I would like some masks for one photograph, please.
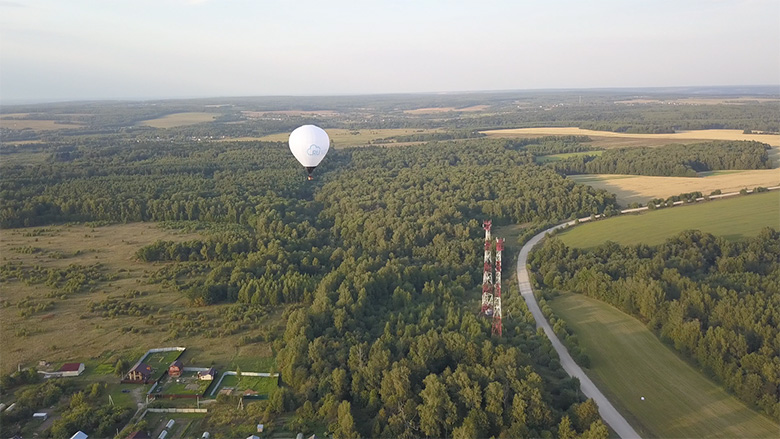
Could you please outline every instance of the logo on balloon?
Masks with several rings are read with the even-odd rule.
[[[311,156],[312,155],[319,155],[321,150],[322,149],[318,146],[314,144],[312,144],[307,150],[307,154]]]

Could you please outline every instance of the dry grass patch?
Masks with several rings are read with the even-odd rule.
[[[740,191],[742,188],[769,187],[780,184],[780,170],[776,169],[769,170],[756,170],[717,172],[705,177],[666,177],[623,175],[591,174],[567,176],[572,180],[617,194],[617,202],[624,207],[634,202],[645,204],[652,198],[665,198],[682,193],[686,193],[699,191],[706,195],[716,190],[720,190],[724,193]]]
[[[65,299],[51,297],[57,290],[43,283],[29,285],[15,279],[0,284],[0,296],[4,303],[0,310],[2,344],[0,358],[0,370],[4,373],[16,368],[16,364],[28,365],[42,359],[53,361],[84,361],[101,353],[106,349],[135,350],[142,346],[145,350],[156,345],[157,341],[147,335],[120,332],[123,326],[141,326],[146,315],[111,318],[93,317],[84,320],[78,317],[88,312],[87,306],[90,301],[99,302],[108,298],[120,299],[135,289],[143,293],[132,301],[162,307],[186,302],[180,293],[161,290],[160,285],[148,283],[149,274],[163,264],[148,264],[135,260],[135,252],[141,247],[161,239],[170,240],[194,239],[197,235],[159,229],[156,224],[137,223],[92,228],[84,225],[58,226],[2,230],[0,253],[3,259],[2,264],[21,263],[26,267],[57,268],[62,269],[74,264],[88,266],[100,263],[102,272],[114,279],[93,285],[92,291],[71,294]],[[26,317],[22,316],[17,304],[26,299],[38,302],[53,302],[53,308]]]
[[[508,129],[481,131],[488,136],[515,138],[520,137],[557,136],[574,135],[609,138],[630,139],[635,143],[637,139],[644,140],[664,141],[663,144],[678,143],[693,143],[689,141],[734,140],[759,141],[775,146],[780,146],[780,135],[756,134],[745,134],[740,130],[695,130],[661,134],[636,134],[589,130],[572,127],[542,127],[538,128]],[[645,144],[635,146],[650,146]]]
[[[216,114],[203,112],[184,112],[171,114],[158,118],[140,122],[140,125],[149,126],[156,128],[170,128],[214,121],[217,116]]]
[[[255,119],[271,115],[303,116],[313,116],[332,117],[340,114],[339,112],[332,110],[274,110],[270,111],[241,111],[242,114],[251,119]]]

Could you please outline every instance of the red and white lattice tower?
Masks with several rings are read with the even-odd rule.
[[[502,252],[503,248],[504,240],[500,238],[496,238],[496,251],[495,276],[493,306],[493,315],[492,334],[500,337],[502,334],[502,318],[501,295]]]
[[[491,232],[492,222],[491,220],[485,220],[483,223],[483,227],[485,231],[484,269],[483,274],[483,286],[481,308],[481,313],[487,316],[491,316],[493,313],[493,297],[492,268],[491,260],[492,250]]]

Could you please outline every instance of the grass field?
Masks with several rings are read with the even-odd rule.
[[[366,129],[358,130],[336,129],[327,129],[327,132],[332,142],[334,147],[364,146],[375,140],[402,135],[409,135],[440,132],[445,130],[433,129]],[[251,140],[288,142],[290,133],[285,132],[252,139]],[[235,141],[236,139],[225,139]],[[392,143],[384,145],[394,145]]]
[[[162,385],[160,394],[164,397],[166,395],[203,395],[214,381],[210,380],[199,380],[196,372],[185,372],[178,378],[168,377]]]
[[[212,113],[198,112],[184,112],[171,114],[156,119],[146,120],[141,122],[140,125],[150,126],[156,128],[169,128],[196,124],[215,120],[216,115]]]
[[[0,117],[0,129],[9,129],[20,130],[29,129],[35,131],[45,131],[80,128],[84,126],[80,124],[70,123],[63,123],[53,120],[14,119],[9,118],[9,116]]]
[[[404,113],[416,115],[429,114],[437,114],[451,112],[480,112],[490,107],[487,105],[475,105],[473,106],[460,108],[452,107],[431,107],[421,108],[410,110],[405,110]]]
[[[704,174],[700,177],[663,177],[605,174],[594,174],[572,175],[566,177],[575,181],[616,194],[618,203],[624,207],[634,202],[645,204],[652,198],[665,198],[682,193],[686,193],[699,191],[706,195],[716,190],[720,190],[724,193],[739,191],[743,188],[770,187],[780,184],[780,169],[767,169],[765,170],[730,171],[721,171]]]
[[[680,358],[668,347],[664,345],[639,321],[599,301],[577,294],[566,294],[547,302],[556,314],[564,319],[577,336],[593,362],[588,374],[616,407],[624,414],[642,437],[678,438],[776,438],[780,426],[747,406]]]
[[[0,354],[0,373],[7,373],[17,368],[35,365],[40,359],[52,362],[86,362],[88,374],[97,369],[101,374],[112,373],[116,358],[123,358],[130,364],[135,363],[146,350],[157,347],[174,346],[187,346],[183,359],[186,364],[213,365],[224,371],[233,362],[274,356],[268,343],[241,344],[241,337],[258,335],[261,329],[254,329],[218,338],[209,338],[202,335],[179,335],[172,339],[169,329],[174,313],[193,312],[185,296],[169,287],[149,281],[153,273],[172,264],[168,263],[144,263],[134,259],[135,252],[143,246],[159,240],[185,241],[198,238],[197,234],[160,228],[154,223],[135,223],[98,227],[75,225],[0,230],[0,256],[3,264],[19,263],[28,268],[65,268],[72,264],[89,265],[100,262],[102,271],[112,279],[98,282],[87,291],[71,294],[67,298],[51,297],[55,290],[43,283],[29,285],[13,278],[0,283],[0,311],[2,350]],[[111,318],[88,312],[89,301],[100,302],[106,299],[127,300],[152,307],[154,315],[120,315]],[[54,302],[51,309],[23,316],[17,306],[27,299],[36,302]],[[197,313],[208,321],[220,322],[228,303],[197,309]],[[281,310],[265,318],[264,324],[280,321]]]
[[[669,237],[687,229],[696,229],[732,240],[757,235],[762,228],[769,226],[776,229],[780,228],[780,192],[775,191],[712,201],[655,210],[636,215],[624,215],[579,225],[562,232],[558,235],[567,246],[582,248],[591,248],[609,240],[624,245],[631,245],[641,243],[651,245],[660,244]]]
[[[255,390],[260,396],[265,395],[270,395],[278,386],[278,377],[258,377],[242,375],[240,378],[234,375],[228,375],[223,378],[220,388],[231,387],[238,391],[242,392],[245,390]]]
[[[690,143],[692,141],[729,140],[752,140],[766,143],[773,146],[780,146],[780,135],[745,134],[740,130],[728,130],[724,129],[714,130],[694,130],[663,134],[641,134],[619,133],[603,131],[587,130],[574,127],[541,127],[539,128],[509,129],[481,131],[486,135],[497,137],[527,137],[556,135],[554,136],[572,135],[589,136],[594,139],[593,146],[599,146],[596,138],[603,138],[654,141],[646,146],[657,145],[659,140],[664,144],[679,143]],[[619,141],[614,147],[620,146]]]

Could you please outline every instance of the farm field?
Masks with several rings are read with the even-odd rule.
[[[27,269],[65,269],[73,265],[85,267],[94,266],[104,279],[88,283],[84,290],[68,294],[62,299],[56,289],[43,283],[28,284],[14,279],[5,279],[0,285],[0,318],[3,322],[0,332],[3,342],[3,351],[0,357],[0,371],[6,373],[16,369],[17,365],[30,366],[41,360],[57,363],[77,361],[87,363],[87,373],[95,369],[111,377],[115,358],[124,358],[131,366],[150,348],[170,346],[187,346],[183,359],[186,364],[213,364],[224,369],[231,363],[249,357],[255,359],[274,356],[268,343],[241,344],[240,337],[259,334],[259,329],[221,336],[218,340],[201,335],[171,332],[171,324],[181,320],[181,312],[195,313],[205,321],[221,322],[225,312],[231,305],[215,305],[205,309],[192,310],[184,296],[173,288],[150,281],[155,271],[176,265],[172,263],[145,263],[135,259],[135,251],[158,240],[182,241],[196,239],[200,235],[159,228],[155,223],[133,223],[99,227],[83,225],[67,225],[39,228],[5,229],[1,231],[0,250],[3,265],[20,264]],[[104,311],[89,312],[90,302],[99,303],[108,299],[134,303],[151,311],[112,314]],[[272,322],[279,319],[277,311],[265,318]],[[36,311],[36,304],[45,309]]]
[[[663,344],[639,321],[600,301],[578,294],[565,294],[547,302],[556,314],[565,320],[593,361],[587,373],[643,437],[708,438],[775,438],[780,426],[765,416],[751,409],[676,355],[671,349]]]
[[[140,122],[141,125],[150,126],[156,128],[171,128],[181,126],[191,125],[206,122],[210,122],[216,119],[217,114],[202,112],[184,112],[182,113],[176,113],[167,115],[159,118],[147,120]]]
[[[645,145],[620,145],[620,142],[613,142],[612,147],[627,146],[656,146],[660,144],[683,143],[693,143],[690,141],[730,140],[749,140],[763,142],[775,147],[780,146],[780,135],[750,134],[745,134],[740,130],[717,129],[711,130],[702,130],[680,131],[675,133],[657,134],[636,134],[589,130],[572,127],[542,127],[538,128],[508,129],[482,131],[485,135],[497,137],[511,137],[579,135],[584,136],[590,136],[594,141],[589,144],[595,147],[607,147],[599,143],[601,138],[643,140],[655,141]],[[664,143],[656,143],[660,140]]]
[[[755,194],[655,210],[633,215],[623,215],[576,226],[562,232],[557,236],[569,247],[586,248],[594,247],[608,240],[624,245],[642,244],[655,245],[664,242],[667,238],[687,229],[696,229],[732,240],[736,240],[757,235],[765,226],[780,228],[780,219],[778,215],[780,207],[780,193],[777,191]]]
[[[446,130],[436,129],[364,129],[358,130],[336,129],[327,129],[328,134],[335,148],[344,147],[369,145],[372,141],[389,137],[403,135],[409,135],[441,132]],[[244,138],[252,140],[287,142],[289,138],[289,133],[285,132],[270,135],[257,138]],[[239,139],[224,139],[227,141],[234,141]],[[395,145],[392,143],[382,144],[385,145]]]
[[[20,130],[29,129],[35,131],[47,131],[80,128],[84,126],[82,124],[72,123],[63,123],[62,121],[50,120],[16,119],[11,118],[12,115],[5,115],[0,118],[0,129],[7,129]],[[20,142],[12,142],[16,144]]]
[[[475,105],[473,106],[460,108],[452,107],[433,107],[419,108],[411,110],[405,110],[404,113],[409,114],[415,115],[447,113],[448,112],[479,112],[483,111],[489,107],[489,105]]]
[[[767,169],[763,170],[730,171],[713,173],[699,177],[664,177],[609,174],[593,174],[571,175],[566,177],[578,182],[616,194],[618,203],[624,207],[634,202],[645,204],[650,200],[656,198],[667,198],[674,195],[699,191],[706,195],[716,190],[720,190],[724,193],[739,191],[743,188],[770,187],[780,184],[780,169]]]

